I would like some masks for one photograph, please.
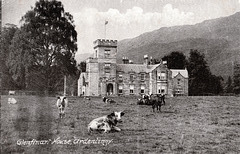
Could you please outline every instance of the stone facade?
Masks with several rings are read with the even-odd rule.
[[[172,75],[173,92],[173,95],[176,96],[187,96],[188,94],[188,73],[186,69],[185,70],[181,70],[171,69]]]
[[[81,73],[80,77],[78,81],[78,95],[93,96],[118,95],[129,95],[152,94],[158,94],[163,93],[171,96],[183,88],[181,95],[188,95],[188,81],[187,70],[180,70],[180,75],[176,75],[175,70],[169,70],[166,65],[162,63],[154,65],[150,65],[147,56],[145,55],[143,64],[132,64],[125,56],[123,59],[123,64],[116,64],[117,44],[117,40],[109,40],[99,39],[94,42],[94,57],[86,59],[86,72]]]

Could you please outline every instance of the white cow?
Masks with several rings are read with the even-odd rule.
[[[8,103],[11,104],[16,104],[17,102],[15,98],[8,98]]]
[[[68,103],[68,98],[67,100],[66,96],[60,96],[58,97],[57,98],[57,106],[59,110],[59,117],[62,118],[63,118],[63,117],[65,114],[65,108],[67,107]]]
[[[9,91],[9,95],[15,95],[15,91]]]
[[[122,122],[121,118],[124,114],[124,112],[122,111],[120,112],[114,112],[108,115],[101,117],[95,119],[90,122],[88,126],[88,131],[89,133],[93,131],[104,131],[102,132],[107,133],[111,131],[121,131],[121,129],[117,127],[116,126],[118,122]]]

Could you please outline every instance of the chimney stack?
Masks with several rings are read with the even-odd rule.
[[[148,55],[144,55],[144,64],[147,65],[148,65]]]
[[[165,65],[167,65],[167,61],[163,61],[161,62]]]
[[[123,64],[129,64],[129,60],[128,57],[124,57],[122,58]]]

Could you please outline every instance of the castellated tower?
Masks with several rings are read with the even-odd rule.
[[[92,93],[88,95],[114,95],[117,93],[116,76],[116,64],[117,44],[117,40],[112,40],[98,39],[92,43],[94,43],[94,58],[90,59],[87,60],[87,71],[89,75],[88,77],[89,81],[89,85],[88,90]]]

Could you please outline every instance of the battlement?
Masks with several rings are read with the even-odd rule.
[[[99,61],[95,58],[89,57],[86,61],[86,63],[97,63]]]
[[[94,49],[98,47],[115,47],[116,49],[117,45],[117,40],[113,40],[103,39],[98,39],[92,43],[94,43]]]

